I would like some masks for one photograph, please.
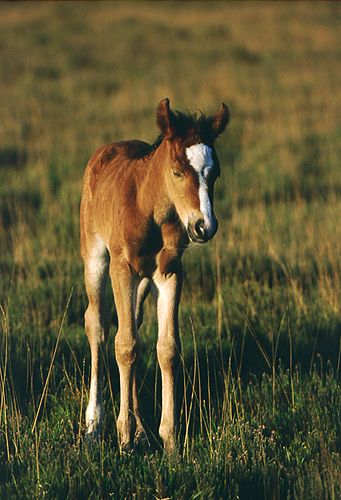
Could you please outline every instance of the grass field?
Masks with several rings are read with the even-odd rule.
[[[0,498],[125,498],[336,499],[341,497],[340,434],[341,232],[340,106],[341,78],[339,25],[341,20],[340,3],[173,2],[11,3],[0,4],[0,405]],[[82,174],[89,155],[101,144],[119,139],[138,138],[152,142],[158,133],[155,124],[155,105],[166,96],[175,108],[215,112],[223,101],[230,105],[232,119],[228,131],[216,145],[223,166],[215,197],[220,229],[213,242],[188,252],[184,258],[185,280],[180,312],[180,324],[183,358],[179,375],[179,455],[166,459],[156,436],[160,414],[160,380],[155,349],[157,331],[153,304],[147,301],[141,334],[142,353],[139,365],[139,391],[151,448],[145,455],[119,456],[115,422],[118,406],[118,374],[113,350],[114,317],[108,349],[104,387],[106,415],[102,439],[91,446],[84,443],[84,413],[88,398],[90,354],[82,323],[86,303],[78,239]]]

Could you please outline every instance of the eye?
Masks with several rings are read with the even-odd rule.
[[[176,159],[178,160],[174,162],[172,168],[173,175],[178,178],[182,178],[184,175],[185,166],[181,160],[180,159]]]
[[[178,178],[179,178],[183,177],[183,173],[181,171],[177,170],[173,170],[173,175]]]

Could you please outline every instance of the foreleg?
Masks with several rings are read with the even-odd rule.
[[[177,272],[166,276],[159,273],[154,277],[154,281],[157,291],[158,336],[157,349],[157,356],[161,372],[162,384],[162,409],[159,433],[163,441],[166,452],[171,452],[175,447],[175,377],[176,367],[180,350],[180,346],[178,328],[178,310],[182,284],[182,271],[180,262],[177,267]]]

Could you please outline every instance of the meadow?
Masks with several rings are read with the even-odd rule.
[[[0,498],[89,498],[188,499],[209,498],[336,499],[341,497],[340,423],[341,417],[340,365],[341,301],[341,125],[340,4],[336,2],[138,2],[0,2]],[[79,246],[79,206],[83,171],[88,158],[100,144],[136,137],[152,142],[158,134],[155,122],[155,106],[166,96],[175,109],[215,113],[223,100],[231,109],[231,124],[216,146],[223,169],[215,191],[215,209],[221,225],[215,239],[203,247],[190,249],[184,257],[185,278],[180,311],[182,354],[178,377],[179,423],[179,453],[165,458],[157,434],[160,411],[160,376],[156,359],[156,321],[153,303],[147,300],[141,335],[142,347],[138,370],[142,412],[151,444],[149,451],[121,457],[118,449],[115,422],[119,399],[118,372],[114,356],[115,310],[111,307],[112,327],[106,355],[106,370],[103,387],[106,412],[103,434],[97,443],[86,444],[84,412],[88,399],[90,354],[83,324],[86,302]]]

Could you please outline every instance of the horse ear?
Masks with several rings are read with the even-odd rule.
[[[230,113],[228,108],[226,104],[222,103],[220,110],[217,114],[212,117],[212,133],[215,140],[224,130],[229,122],[230,117]]]
[[[157,120],[157,124],[160,130],[165,138],[170,140],[174,137],[175,127],[175,115],[171,110],[169,106],[169,99],[165,97],[159,104],[157,108],[157,112],[156,116]]]

